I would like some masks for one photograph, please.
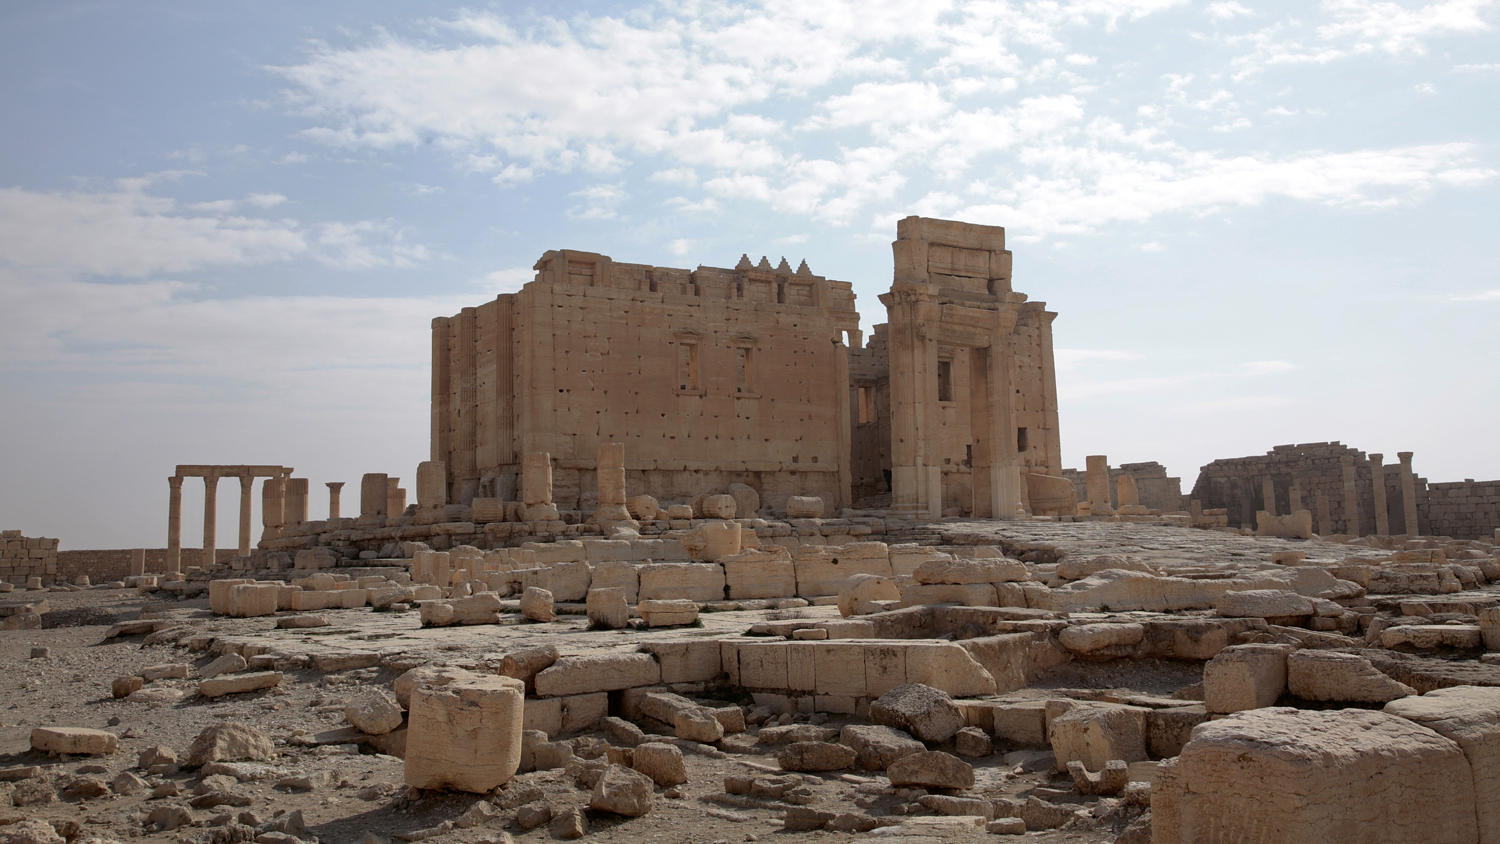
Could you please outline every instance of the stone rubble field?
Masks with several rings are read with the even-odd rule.
[[[0,844],[117,841],[243,842],[524,841],[582,838],[604,842],[822,841],[860,835],[897,842],[1028,840],[1043,842],[1366,841],[1500,841],[1500,647],[1500,560],[1491,544],[1434,538],[1297,541],[1149,523],[948,520],[930,527],[944,544],[918,547],[865,542],[819,549],[816,564],[736,547],[722,559],[793,575],[795,597],[717,601],[643,597],[642,565],[629,585],[609,563],[569,562],[459,574],[465,554],[375,560],[309,572],[191,572],[180,581],[143,578],[135,588],[62,588],[5,595],[0,654]],[[583,566],[584,590],[558,595]]]

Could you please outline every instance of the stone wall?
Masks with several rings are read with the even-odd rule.
[[[57,551],[59,540],[55,538],[25,537],[20,530],[6,530],[0,533],[0,580],[24,587],[29,577],[41,577],[44,583],[51,583],[57,575]]]
[[[1372,467],[1366,453],[1335,442],[1276,446],[1264,455],[1216,460],[1203,467],[1191,494],[1205,509],[1226,508],[1230,526],[1254,528],[1256,511],[1268,509],[1282,515],[1290,512],[1290,490],[1294,483],[1300,490],[1302,508],[1313,513],[1316,532],[1321,535],[1342,534],[1363,536],[1376,533]],[[1387,454],[1383,469],[1389,535],[1407,535],[1399,463]],[[1414,476],[1420,534],[1432,532],[1424,517],[1428,495],[1426,479]],[[1343,464],[1345,456],[1353,460],[1357,514],[1347,501]],[[1263,491],[1263,481],[1267,476],[1273,480],[1275,502],[1267,504]],[[1326,500],[1330,524],[1323,525],[1317,497],[1321,491]]]
[[[1428,484],[1424,517],[1433,534],[1462,539],[1491,539],[1500,527],[1500,480],[1477,482],[1471,478],[1460,482]]]
[[[1112,507],[1119,507],[1116,479],[1128,474],[1136,480],[1139,503],[1147,508],[1167,513],[1184,511],[1188,509],[1183,500],[1180,478],[1168,476],[1166,468],[1157,461],[1124,464],[1110,468],[1110,503]],[[1079,502],[1088,501],[1086,471],[1077,469],[1064,469],[1061,475],[1075,485]]]
[[[560,250],[547,252],[536,265],[537,276],[520,291],[433,322],[432,459],[446,463],[450,503],[466,504],[476,497],[516,500],[521,454],[547,452],[555,461],[553,499],[562,510],[592,511],[597,501],[593,468],[600,443],[624,443],[629,487],[665,500],[678,500],[744,483],[758,490],[763,505],[779,510],[790,495],[820,495],[833,510],[849,505],[848,355],[843,339],[860,325],[851,284],[813,275],[805,263],[797,269],[744,259],[733,269],[703,267],[693,270],[620,263],[600,254]]]
[[[58,551],[56,555],[56,577],[58,582],[71,583],[80,575],[87,575],[94,584],[123,580],[130,572],[131,549],[104,549]],[[166,548],[146,549],[145,574],[166,573]],[[201,566],[202,548],[182,548],[181,561],[184,568]],[[215,557],[220,565],[230,565],[237,553],[237,549],[217,549]]]
[[[888,325],[875,325],[871,338],[864,348],[849,349],[852,497],[855,502],[889,494],[890,486],[886,474],[891,468],[891,412],[888,355]]]

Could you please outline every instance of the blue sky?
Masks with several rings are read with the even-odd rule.
[[[580,248],[643,264],[732,266],[742,253],[808,261],[815,272],[854,283],[867,325],[882,321],[895,220],[912,213],[1007,226],[1017,289],[1055,309],[1065,460],[1161,461],[1189,487],[1203,462],[1331,438],[1388,455],[1414,450],[1418,472],[1436,481],[1498,477],[1500,275],[1493,254],[1500,222],[1500,5],[1492,0],[1253,2],[1086,0],[1035,2],[502,3],[48,2],[0,7],[0,430],[0,523],[77,548],[164,545],[166,478],[175,463],[282,463],[321,484],[379,470],[411,480],[427,449],[428,321],[522,284],[545,249]],[[220,547],[234,543],[236,488],[221,484]],[[184,542],[196,545],[201,484],[188,484]]]

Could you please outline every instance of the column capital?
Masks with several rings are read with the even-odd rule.
[[[1368,458],[1371,462],[1375,463],[1379,463],[1383,462],[1383,455],[1379,453],[1369,453]]]
[[[1405,452],[1398,452],[1398,458],[1403,465],[1409,465],[1413,457],[1414,452],[1407,451]]]
[[[329,489],[337,491],[342,489],[346,482],[326,482],[325,486],[326,485]]]
[[[182,476],[173,475],[168,477],[169,485],[174,490],[180,490],[184,479]]]
[[[247,490],[253,487],[255,477],[251,475],[240,475],[239,478],[242,490]]]

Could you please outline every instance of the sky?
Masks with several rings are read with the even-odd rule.
[[[357,482],[365,471],[401,476],[409,490],[428,448],[430,320],[519,288],[544,250],[570,247],[655,266],[733,266],[742,254],[807,261],[815,273],[853,283],[867,328],[883,320],[896,220],[914,214],[1006,226],[1016,289],[1054,309],[1064,464],[1081,469],[1086,454],[1107,454],[1113,464],[1158,460],[1189,489],[1203,464],[1296,442],[1341,441],[1368,452],[1414,451],[1416,471],[1433,481],[1500,478],[1500,263],[1500,0],[1103,0],[534,3],[9,0],[0,18],[0,528],[60,538],[65,549],[164,546],[168,477],[177,463],[290,465],[313,483],[312,517],[326,515],[325,481]],[[219,548],[236,544],[238,483],[220,482]],[[202,483],[185,483],[183,543],[200,545]]]

